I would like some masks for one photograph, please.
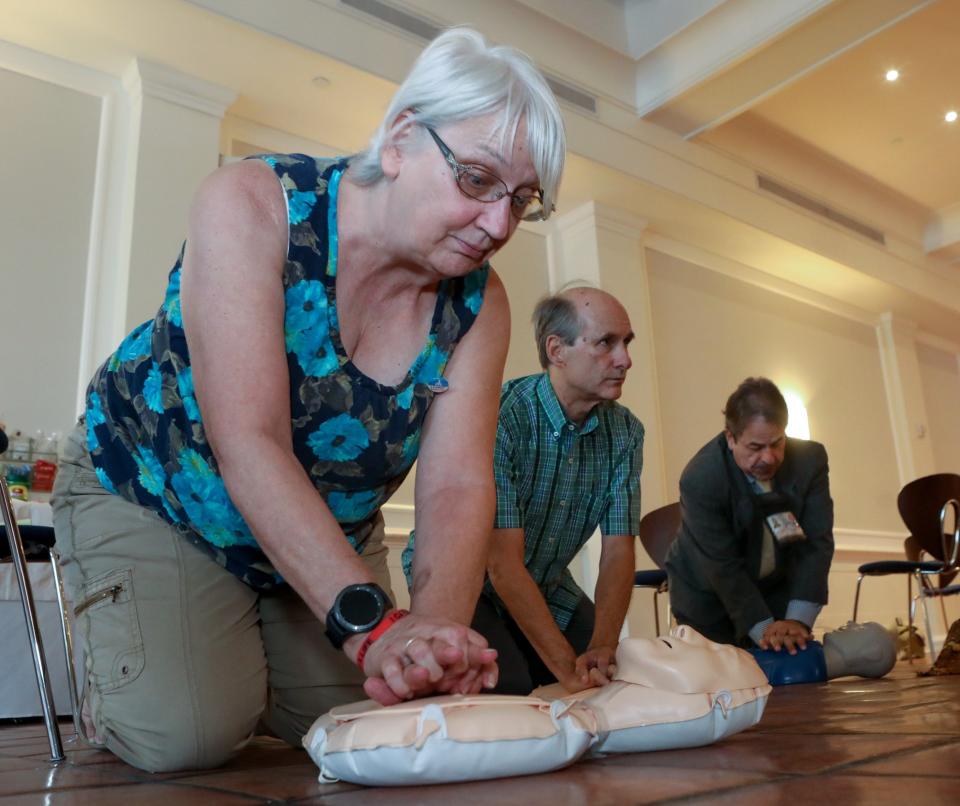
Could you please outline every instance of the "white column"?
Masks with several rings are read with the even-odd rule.
[[[646,221],[620,210],[590,202],[558,218],[548,240],[548,254],[552,291],[571,281],[580,280],[594,284],[616,297],[627,310],[635,333],[635,339],[630,349],[633,365],[628,374],[620,402],[631,410],[645,425],[644,466],[642,476],[643,510],[648,511],[675,500],[676,495],[667,495],[661,433],[655,345],[653,335],[650,295],[643,240]]]
[[[916,325],[887,312],[881,315],[877,333],[882,369],[901,486],[912,480],[936,472],[932,447],[928,432],[928,423],[916,346]]]
[[[125,314],[126,330],[153,316],[162,300],[166,279],[186,235],[188,210],[193,195],[201,180],[218,166],[220,129],[225,111],[237,96],[234,91],[155,63],[137,59],[127,69],[122,81],[130,99],[129,136],[132,149],[128,179],[129,219],[125,236],[128,240],[129,266]]]
[[[620,402],[631,410],[645,425],[644,464],[641,480],[643,511],[647,512],[676,499],[676,494],[667,493],[661,433],[655,345],[653,335],[650,295],[643,240],[647,222],[623,211],[590,202],[557,218],[548,240],[548,255],[551,289],[555,291],[567,283],[580,280],[596,285],[615,296],[627,310],[636,337],[630,349],[633,365],[628,374]],[[592,594],[596,585],[601,547],[599,540],[590,540],[579,555],[579,563],[572,563],[572,569],[586,592]],[[641,567],[655,567],[638,545],[638,562]],[[650,631],[635,624],[630,631],[645,634]],[[629,634],[626,623],[622,634]]]

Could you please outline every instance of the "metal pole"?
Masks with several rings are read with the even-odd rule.
[[[63,761],[65,757],[55,711],[53,698],[31,589],[28,578],[22,540],[13,509],[6,480],[0,476],[0,506],[2,506],[8,540],[21,593],[21,600],[30,641],[38,685],[51,754],[51,760],[55,762]]]
[[[70,620],[59,562],[59,555],[54,547],[50,547],[50,554],[51,566],[61,618],[61,630],[67,668],[67,680],[75,732],[78,737],[83,737],[82,726],[79,705],[79,699],[75,674],[75,659]]]

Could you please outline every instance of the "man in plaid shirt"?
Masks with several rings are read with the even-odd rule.
[[[627,349],[634,336],[626,310],[611,295],[597,289],[576,287],[540,301],[533,315],[542,373],[509,381],[503,386],[495,456],[497,510],[488,563],[488,578],[472,625],[499,651],[500,693],[526,694],[539,685],[558,681],[571,691],[609,682],[616,647],[632,590],[635,565],[634,544],[640,517],[640,478],[644,429],[637,417],[617,402],[631,361]],[[602,550],[594,603],[575,583],[567,566],[599,525],[602,536]]]

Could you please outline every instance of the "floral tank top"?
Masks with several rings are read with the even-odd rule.
[[[384,386],[361,373],[348,358],[340,339],[336,303],[337,243],[336,196],[347,160],[326,160],[297,154],[259,156],[274,170],[286,195],[289,227],[288,251],[282,277],[285,294],[284,334],[290,381],[290,402],[294,452],[355,549],[360,552],[389,496],[399,487],[417,457],[422,426],[433,397],[445,387],[443,373],[450,356],[479,314],[489,270],[487,263],[464,277],[441,281],[429,335],[403,381],[395,386]],[[194,394],[189,353],[179,307],[183,249],[169,276],[165,300],[155,318],[134,329],[96,373],[88,389],[85,415],[88,448],[100,482],[109,491],[155,512],[254,589],[267,590],[282,581],[268,561],[228,493],[205,435],[202,415]]]

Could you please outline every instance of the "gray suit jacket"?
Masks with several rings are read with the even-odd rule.
[[[693,626],[715,624],[727,614],[737,639],[742,639],[755,624],[767,618],[782,618],[786,600],[797,599],[822,604],[827,602],[827,578],[833,554],[833,504],[829,493],[827,451],[820,443],[787,438],[784,461],[774,478],[773,489],[786,496],[808,539],[776,548],[777,571],[759,581],[764,517],[756,505],[756,496],[727,446],[723,432],[696,453],[683,472],[680,482],[682,527],[667,556],[671,604],[676,612],[686,617]],[[774,597],[780,612],[772,611]]]

